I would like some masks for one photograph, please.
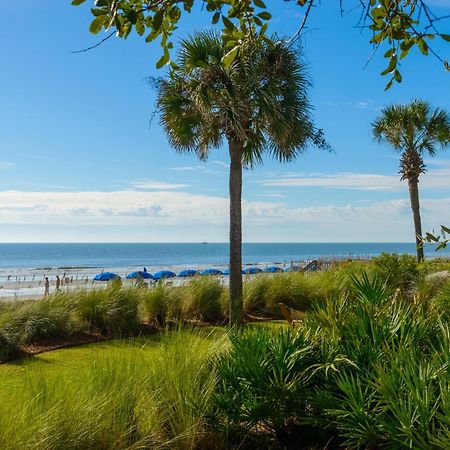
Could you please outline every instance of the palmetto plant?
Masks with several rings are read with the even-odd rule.
[[[381,142],[386,142],[393,146],[395,150],[401,152],[400,167],[401,180],[407,180],[409,189],[411,207],[413,214],[417,248],[417,257],[419,261],[423,260],[422,232],[420,210],[418,182],[421,174],[425,173],[426,167],[423,159],[424,155],[434,156],[438,147],[444,148],[450,144],[450,116],[446,111],[439,109],[432,110],[427,102],[420,100],[414,100],[409,105],[391,105],[382,110],[380,117],[373,122],[373,134],[376,141]]]
[[[182,41],[177,61],[171,70],[169,78],[159,84],[159,105],[162,123],[173,147],[179,152],[193,152],[201,159],[206,159],[212,149],[220,148],[225,139],[228,143],[230,162],[229,189],[230,197],[230,323],[242,322],[242,282],[241,267],[242,219],[241,214],[242,168],[261,162],[265,151],[281,161],[290,161],[304,150],[309,142],[322,147],[327,147],[320,133],[314,128],[310,115],[311,108],[307,96],[310,84],[303,65],[298,58],[298,54],[281,42],[267,39],[248,38],[240,47],[232,62],[228,61],[229,49],[225,48],[220,37],[212,32],[202,32]]]

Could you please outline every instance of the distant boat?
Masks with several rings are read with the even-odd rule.
[[[204,244],[202,245],[207,244],[209,243],[205,241],[201,243]]]

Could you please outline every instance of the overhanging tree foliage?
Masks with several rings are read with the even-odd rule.
[[[163,49],[163,54],[156,64],[158,68],[170,62],[170,50],[173,46],[170,39],[183,15],[192,11],[195,5],[201,4],[210,15],[212,23],[221,25],[227,52],[227,61],[231,62],[238,52],[246,35],[254,33],[265,35],[271,15],[263,0],[70,0],[74,6],[89,2],[92,6],[91,11],[94,17],[90,25],[90,31],[97,35],[102,29],[112,31],[100,43],[116,34],[119,38],[126,38],[134,31],[148,42],[159,38]],[[387,65],[381,75],[390,76],[386,88],[390,88],[394,82],[402,82],[402,76],[400,70],[401,60],[407,56],[412,48],[417,47],[423,55],[434,54],[450,72],[450,64],[434,51],[430,43],[436,36],[450,43],[450,34],[441,33],[442,22],[450,16],[438,16],[425,0],[359,0],[360,19],[357,25],[371,30],[372,34],[370,41],[375,51],[384,46]],[[304,9],[304,15],[293,38],[295,40],[307,25],[308,18],[314,7],[320,5],[320,0],[296,0],[297,4]],[[349,0],[335,0],[342,15]],[[277,0],[271,0],[270,6]],[[353,3],[348,7],[354,7]]]

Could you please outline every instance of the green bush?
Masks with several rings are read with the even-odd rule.
[[[401,290],[405,292],[411,289],[419,274],[417,261],[413,256],[406,254],[401,255],[384,253],[377,257],[372,261],[375,272],[391,287],[395,289],[399,288]]]
[[[221,283],[218,279],[211,277],[202,277],[191,281],[180,290],[182,299],[183,317],[187,319],[200,319],[211,322],[217,322],[224,318],[223,312],[224,308],[223,302],[224,296],[224,289]]]
[[[249,447],[260,448],[262,438],[270,441],[270,434],[275,435],[280,444],[291,447],[296,443],[304,445],[307,434],[311,435],[311,426],[305,426],[314,414],[314,410],[311,406],[315,391],[318,387],[314,368],[318,361],[320,350],[313,335],[304,330],[283,329],[275,331],[265,327],[231,335],[231,349],[217,362],[217,368],[220,378],[213,401],[215,405],[213,424],[224,434],[230,444],[236,444],[249,439],[253,442]],[[317,444],[317,435],[313,436]],[[322,433],[324,439],[327,433]]]
[[[79,291],[74,294],[68,294],[69,298],[73,299],[73,305],[74,315],[78,321],[82,324],[82,328],[91,331],[97,331],[106,335],[116,335],[127,334],[137,330],[139,326],[138,316],[139,290],[135,288],[122,289],[116,285],[113,284],[106,289],[102,290],[93,290]]]
[[[167,287],[162,283],[158,283],[156,286],[143,290],[141,294],[142,298],[141,299],[144,319],[149,323],[155,323],[159,325],[164,325],[167,317],[169,305],[169,292]]]
[[[295,330],[283,330],[276,332],[267,328],[247,331],[232,337],[232,346],[229,352],[218,361],[219,380],[214,400],[217,410],[212,423],[230,439],[251,438],[255,447],[264,446],[257,439],[265,438],[265,444],[275,437],[282,446],[290,448],[313,445],[305,440],[307,436],[314,436],[316,445],[326,445],[318,440],[320,435],[334,445],[339,445],[343,448],[450,448],[450,424],[447,419],[450,406],[448,361],[450,356],[450,325],[439,309],[426,309],[397,294],[381,277],[363,274],[351,277],[350,291],[316,304]]]
[[[5,330],[21,344],[35,343],[49,338],[69,336],[73,330],[70,316],[71,312],[65,303],[61,301],[63,294],[58,294],[58,296],[32,301],[24,302],[10,315],[8,323],[5,326]]]
[[[0,363],[4,362],[17,357],[20,356],[20,351],[14,338],[9,335],[5,330],[0,329]]]

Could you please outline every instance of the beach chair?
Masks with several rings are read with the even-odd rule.
[[[294,327],[296,322],[297,322],[303,319],[304,313],[300,311],[294,309],[287,306],[283,303],[279,303],[279,307],[283,316],[288,323],[293,327]]]

